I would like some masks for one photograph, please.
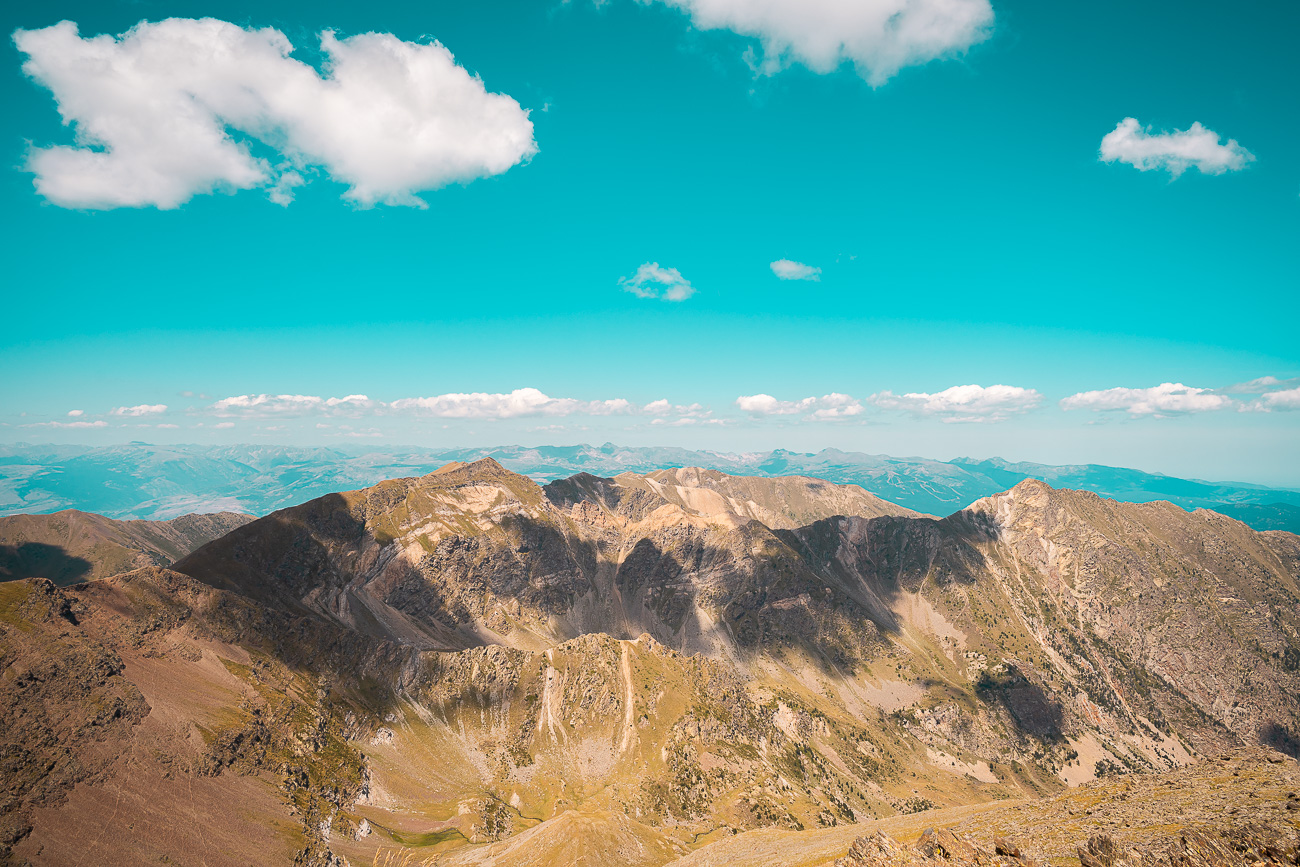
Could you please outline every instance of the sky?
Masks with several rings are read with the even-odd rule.
[[[1084,7],[1019,0],[562,0],[369,3],[208,0],[5,3],[0,130],[5,322],[0,332],[0,442],[105,444],[131,441],[415,444],[437,446],[606,442],[740,451],[837,448],[888,454],[1113,464],[1197,478],[1300,487],[1300,54],[1300,5],[1284,2],[1098,2]]]

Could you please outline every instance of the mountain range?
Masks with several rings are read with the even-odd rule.
[[[938,519],[865,490],[803,475],[737,476],[699,467],[570,476],[543,484],[484,458],[309,500],[237,526],[175,562],[61,588],[39,576],[0,584],[0,659],[8,700],[0,709],[0,857],[13,863],[402,864],[612,864],[825,863],[867,852],[862,829],[910,815],[948,825],[1014,803],[1045,811],[1125,816],[1111,831],[1161,837],[1212,808],[1217,821],[1244,807],[1274,835],[1296,832],[1287,796],[1300,741],[1300,536],[1162,502],[1131,504],[1026,479]],[[1237,753],[1255,757],[1222,773],[1209,760]],[[1061,818],[1053,833],[1077,837],[1084,825]],[[1176,805],[1169,786],[1201,787]],[[1137,799],[1170,804],[1145,813]]]
[[[1061,466],[961,458],[948,462],[917,458],[901,458],[827,449],[812,455],[785,451],[736,454],[669,448],[642,448],[602,445],[435,449],[407,447],[165,446],[140,443],[110,447],[0,445],[0,515],[76,508],[116,518],[169,519],[186,513],[227,511],[261,515],[329,492],[369,486],[389,478],[426,474],[448,462],[492,458],[505,467],[543,483],[582,472],[608,477],[624,472],[646,473],[665,467],[703,467],[733,474],[769,476],[800,474],[860,486],[889,501],[926,514],[944,516],[1030,477],[1057,487],[1091,491],[1108,498],[1131,502],[1168,501],[1187,509],[1210,508],[1241,520],[1258,529],[1300,531],[1300,492],[1241,483],[1188,480],[1129,469],[1093,465]]]

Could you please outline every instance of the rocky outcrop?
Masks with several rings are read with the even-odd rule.
[[[835,861],[835,867],[941,867],[946,864],[952,867],[1041,867],[1041,863],[1025,856],[1017,844],[998,837],[992,852],[981,849],[968,839],[948,829],[927,829],[914,846],[904,846],[882,832],[857,838],[846,856]]]
[[[1077,849],[1081,867],[1261,867],[1293,867],[1299,862],[1296,835],[1248,822],[1216,832],[1202,829],[1185,829],[1175,841],[1163,847],[1137,846],[1126,848],[1119,845],[1108,835],[1095,835]]]

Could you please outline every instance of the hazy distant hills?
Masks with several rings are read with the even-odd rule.
[[[608,478],[625,472],[644,473],[667,467],[695,466],[740,475],[801,475],[860,485],[886,500],[920,512],[942,516],[1031,477],[1056,487],[1083,490],[1128,502],[1170,501],[1186,509],[1209,508],[1242,520],[1256,529],[1300,531],[1300,492],[1245,484],[1181,479],[1129,469],[1094,465],[1060,466],[962,458],[949,462],[913,457],[903,458],[827,449],[812,455],[787,451],[735,454],[672,448],[643,448],[601,445],[435,449],[397,446],[336,448],[244,445],[220,446],[133,444],[107,447],[0,445],[0,515],[76,508],[116,518],[166,519],[189,513],[223,511],[263,514],[333,491],[363,488],[385,479],[423,475],[449,462],[491,457],[512,470],[542,483],[584,472]]]

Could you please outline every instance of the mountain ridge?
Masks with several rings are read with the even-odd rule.
[[[0,446],[0,513],[42,512],[72,505],[112,517],[167,518],[188,512],[229,510],[263,514],[334,491],[365,487],[387,478],[422,475],[448,462],[490,457],[537,481],[548,482],[583,472],[608,478],[623,472],[647,473],[668,466],[698,466],[737,475],[802,475],[861,486],[884,499],[926,514],[947,515],[982,497],[1005,490],[1024,477],[1039,477],[1057,487],[1093,490],[1106,496],[1132,501],[1169,500],[1184,508],[1208,507],[1249,521],[1255,528],[1300,531],[1300,491],[1241,483],[1212,483],[1098,465],[1058,466],[965,458],[947,462],[916,458],[901,458],[828,449],[812,455],[784,450],[738,454],[671,448],[624,447],[600,445],[436,449],[401,446],[344,448],[265,446]]]
[[[1300,537],[1162,503],[1127,504],[1026,479],[943,519],[917,514],[850,486],[679,469],[610,477],[581,474],[543,486],[487,458],[312,500],[257,519],[201,547],[169,569],[149,568],[62,589],[36,579],[0,584],[0,670],[20,672],[0,732],[13,779],[39,779],[43,767],[64,768],[48,788],[14,787],[0,806],[1,845],[38,864],[93,851],[101,861],[153,861],[199,851],[209,822],[230,857],[203,848],[211,863],[246,864],[258,849],[313,866],[449,857],[453,863],[571,863],[579,850],[602,862],[659,865],[736,834],[834,827],[940,808],[1055,795],[1096,779],[1169,771],[1248,746],[1300,755]],[[158,822],[147,791],[175,803],[188,786],[203,821],[179,830]],[[238,791],[247,813],[222,818],[219,806]],[[133,835],[104,833],[117,822],[133,824]],[[880,515],[843,515],[846,502]]]

